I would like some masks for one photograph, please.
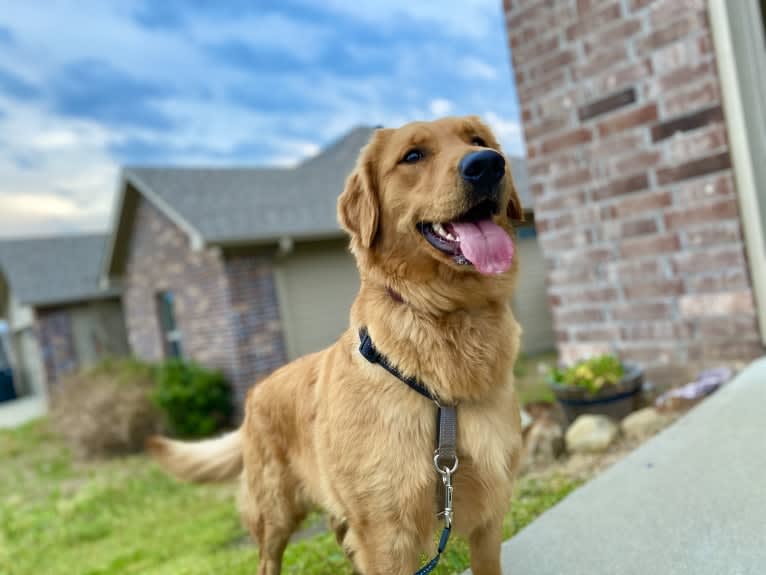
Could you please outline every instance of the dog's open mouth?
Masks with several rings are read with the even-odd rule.
[[[491,219],[498,211],[498,204],[485,200],[451,222],[422,222],[417,225],[419,231],[433,247],[452,258],[457,263],[463,265],[473,265],[480,273],[489,275],[503,273],[511,267],[515,246],[506,231]]]

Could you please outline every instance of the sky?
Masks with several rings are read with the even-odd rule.
[[[455,114],[480,114],[495,130],[508,153],[523,154],[518,109],[500,0],[182,0],[0,0],[0,238],[108,230],[121,165],[292,165],[310,156],[357,124],[393,127],[406,122]]]

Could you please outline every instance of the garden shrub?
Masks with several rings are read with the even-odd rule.
[[[231,389],[223,374],[219,371],[211,371],[196,364],[170,359],[158,368],[156,390],[154,394],[154,402],[164,411],[168,426],[173,434],[183,437],[195,438],[209,436],[227,425],[233,411]]]
[[[162,415],[152,401],[154,386],[153,367],[133,359],[107,359],[93,367],[68,376],[52,386],[50,418],[52,430],[62,436],[78,456],[88,458],[130,453],[141,451],[147,437],[162,430]]]

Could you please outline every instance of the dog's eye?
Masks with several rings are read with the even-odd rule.
[[[400,162],[405,163],[413,164],[423,159],[425,154],[422,150],[415,148],[406,152],[406,153]]]
[[[474,136],[471,141],[472,145],[473,145],[481,147],[488,147],[485,141],[485,140],[478,136]]]

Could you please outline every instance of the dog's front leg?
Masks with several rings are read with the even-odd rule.
[[[469,538],[471,561],[471,568],[474,575],[502,575],[500,563],[500,551],[502,539],[502,517],[494,520],[482,527],[478,528],[472,532]]]
[[[349,521],[349,528],[344,541],[353,552],[355,566],[362,575],[412,575],[419,567],[419,551],[418,538],[415,532],[403,528],[395,523],[379,522],[375,525],[366,524],[355,524]]]

